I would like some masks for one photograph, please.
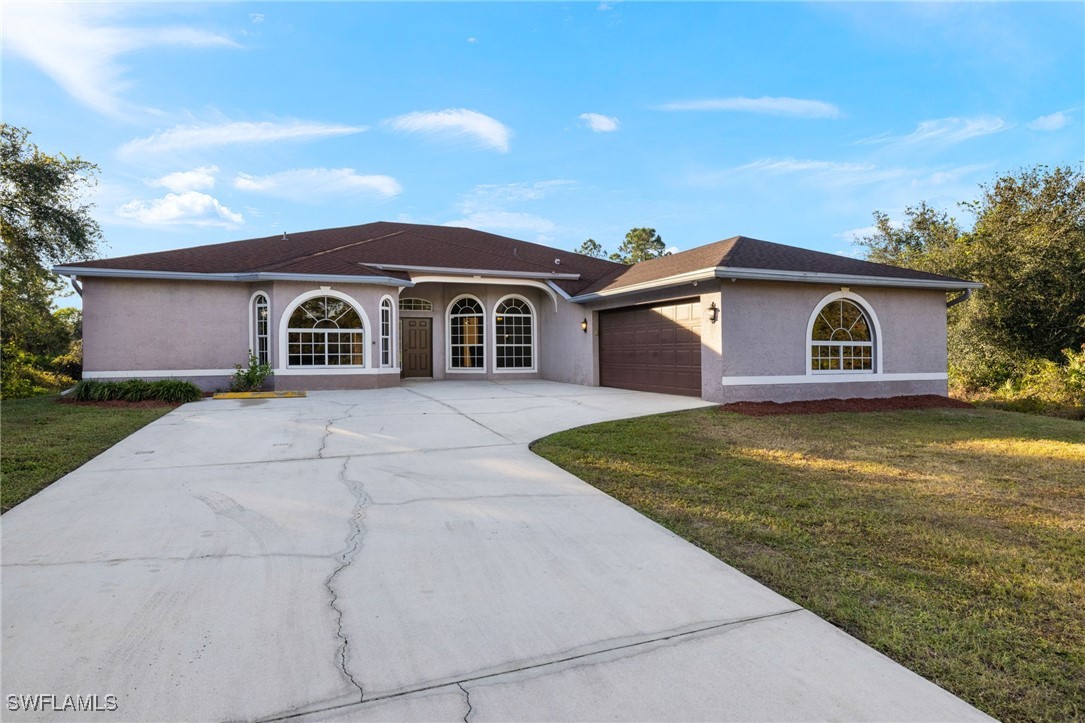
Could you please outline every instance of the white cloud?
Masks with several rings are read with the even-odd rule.
[[[8,2],[4,7],[3,30],[3,49],[29,60],[79,102],[105,115],[124,118],[134,110],[120,97],[133,83],[125,77],[126,69],[118,60],[119,56],[139,50],[169,45],[191,47],[238,47],[231,39],[214,33],[187,27],[127,27],[111,23],[119,6],[96,3]]]
[[[266,16],[262,13],[250,13],[249,16],[252,23],[257,24],[264,22]]]
[[[802,160],[790,157],[786,158],[765,158],[737,167],[736,171],[744,171],[748,170],[772,173],[821,172],[849,173],[871,171],[875,169],[874,164],[807,160]]]
[[[1026,125],[1030,129],[1040,131],[1055,131],[1064,127],[1071,121],[1068,113],[1064,111],[1059,111],[1048,115],[1041,116],[1030,122]]]
[[[770,115],[806,118],[839,118],[842,114],[838,107],[833,104],[823,101],[785,97],[766,97],[757,98],[735,97],[670,102],[657,107],[658,110],[673,111],[725,111],[757,113]]]
[[[503,153],[508,152],[511,129],[492,117],[462,107],[437,111],[418,111],[395,117],[384,121],[387,126],[396,131],[411,133],[421,133],[448,138],[467,137],[482,147],[496,150]]]
[[[296,120],[285,120],[274,122],[231,122],[214,125],[177,126],[154,134],[148,137],[133,140],[122,146],[119,151],[122,156],[136,156],[141,154],[171,152],[238,144],[284,141],[303,141],[354,134],[368,130],[363,126],[353,126]]]
[[[290,170],[263,176],[239,174],[232,184],[239,190],[261,193],[281,198],[300,201],[318,201],[330,196],[344,196],[361,195],[378,196],[386,198],[396,196],[402,192],[402,186],[392,177],[385,175],[359,175],[353,168],[328,169],[322,167]]]
[[[144,225],[155,226],[183,225],[233,227],[244,222],[243,217],[224,206],[212,196],[195,191],[189,191],[178,194],[170,193],[163,198],[148,200],[133,200],[119,207],[116,212],[119,217],[134,220]]]
[[[981,116],[973,118],[953,117],[922,121],[912,133],[904,136],[883,135],[858,141],[862,144],[872,144],[885,143],[897,145],[912,145],[936,143],[941,144],[952,144],[975,138],[1000,132],[1009,129],[1010,125],[999,117]]]
[[[552,232],[556,227],[552,221],[533,214],[504,211],[479,211],[468,215],[464,218],[446,222],[445,226],[465,227],[486,230],[506,232],[531,232],[542,235]]]
[[[477,38],[475,37],[467,37],[467,42],[472,44],[477,43]]]
[[[171,173],[159,178],[145,181],[147,185],[154,187],[162,187],[177,193],[194,190],[201,190],[210,189],[214,187],[219,168],[213,165],[196,168],[190,171],[182,171]]]
[[[615,117],[608,116],[596,113],[583,113],[578,116],[593,132],[612,132],[619,129],[619,120]]]
[[[459,207],[463,213],[502,210],[506,204],[541,200],[557,192],[575,189],[579,185],[573,180],[548,180],[544,181],[503,184],[479,184],[462,197]]]

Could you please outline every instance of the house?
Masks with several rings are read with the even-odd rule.
[[[70,277],[84,298],[84,379],[186,378],[206,389],[226,388],[237,364],[245,364],[250,351],[273,368],[275,389],[347,389],[397,386],[403,378],[464,379],[537,379],[698,396],[713,402],[936,394],[947,392],[946,308],[980,284],[740,236],[629,266],[467,228],[379,222],[63,265],[53,270]],[[962,293],[947,303],[947,291]]]

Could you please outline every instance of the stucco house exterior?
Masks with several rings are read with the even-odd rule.
[[[226,388],[237,364],[245,364],[250,350],[273,367],[275,390],[396,387],[403,378],[464,379],[539,379],[698,396],[717,402],[947,393],[946,308],[980,284],[738,236],[630,266],[466,228],[381,222],[61,265],[53,270],[70,277],[83,296],[84,379],[184,378],[206,389]]]

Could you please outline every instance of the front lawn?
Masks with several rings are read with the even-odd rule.
[[[0,509],[5,512],[145,425],[169,412],[174,406],[142,408],[98,407],[56,403],[56,394],[19,399],[4,399],[0,405]]]
[[[588,426],[547,437],[531,447],[540,454],[995,717],[1005,720],[1069,720],[1085,717],[1085,426],[1081,422],[989,410],[936,410],[764,417],[747,417],[713,408]]]

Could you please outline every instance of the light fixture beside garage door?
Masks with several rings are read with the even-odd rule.
[[[581,323],[581,328],[584,333],[588,333],[588,322],[586,318],[584,318]]]
[[[711,323],[716,323],[719,318],[719,308],[713,300],[708,308],[705,313],[706,316]]]

